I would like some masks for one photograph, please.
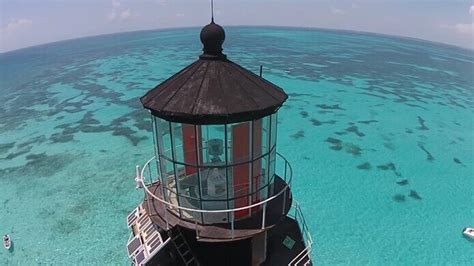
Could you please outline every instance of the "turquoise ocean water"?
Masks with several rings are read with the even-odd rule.
[[[224,51],[230,59],[256,72],[263,65],[264,77],[284,88],[290,97],[279,114],[278,149],[292,164],[294,172],[293,194],[302,206],[315,243],[313,251],[315,265],[434,265],[439,264],[474,265],[474,244],[461,235],[464,226],[474,226],[474,68],[474,52],[434,43],[399,38],[338,31],[280,28],[226,27],[227,37]],[[10,233],[14,241],[13,253],[0,249],[0,265],[62,264],[128,264],[124,245],[129,235],[124,218],[141,201],[142,193],[134,189],[134,167],[153,156],[152,137],[148,112],[142,109],[138,99],[148,90],[197,58],[200,52],[199,28],[140,32],[94,37],[56,43],[0,54],[0,234]]]

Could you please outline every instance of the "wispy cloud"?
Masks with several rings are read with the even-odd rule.
[[[168,1],[166,0],[159,0],[157,1],[159,5],[163,6],[167,6],[168,5]]]
[[[121,3],[120,2],[116,0],[112,0],[112,5],[114,9],[116,9],[120,7],[121,5]]]
[[[355,3],[350,4],[352,5],[347,5],[342,8],[340,8],[332,6],[330,8],[330,12],[334,15],[344,15],[351,11],[351,9],[357,9],[358,7],[359,6]]]
[[[21,18],[23,19],[19,19],[12,21],[5,26],[4,28],[0,29],[0,32],[3,33],[9,34],[29,27],[33,24],[33,21],[31,19]]]
[[[455,25],[454,28],[457,32],[465,34],[474,34],[474,24],[469,24],[459,23]]]
[[[331,7],[330,10],[333,15],[343,15],[347,13],[347,12],[341,9],[333,7]]]
[[[131,11],[130,9],[126,9],[122,11],[119,16],[120,19],[123,20],[127,19],[131,17]]]
[[[132,17],[132,10],[131,12],[130,8],[126,8],[122,7],[122,3],[116,0],[113,0],[112,3],[112,8],[108,14],[107,15],[108,20],[113,21],[121,21],[126,20]]]
[[[444,24],[440,25],[441,28],[453,30],[459,33],[464,34],[474,35],[474,23],[471,17],[471,23],[458,23],[454,25],[450,25]],[[471,5],[469,9],[469,14],[474,15],[474,5]]]

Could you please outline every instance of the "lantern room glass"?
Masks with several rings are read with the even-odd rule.
[[[173,204],[192,209],[211,210],[219,210],[239,208],[254,204],[266,199],[273,194],[272,188],[274,182],[276,146],[276,114],[256,120],[222,125],[196,125],[171,122],[152,116],[154,120],[155,149],[159,164],[159,175],[163,191],[164,199]],[[247,218],[251,213],[259,210],[259,208],[248,209],[231,213],[205,213],[185,211],[178,211],[175,207],[173,211],[182,218],[205,224],[222,223],[229,222],[232,214],[235,220]]]

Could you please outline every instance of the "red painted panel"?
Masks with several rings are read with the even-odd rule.
[[[195,125],[183,124],[182,129],[183,143],[183,147],[184,163],[194,165],[196,165],[198,159],[196,151],[196,136],[194,126]],[[201,127],[197,125],[196,129],[197,133],[197,138],[199,150],[198,149],[200,163],[202,163],[202,140]],[[197,167],[185,166],[186,175],[189,175],[197,173]]]
[[[249,147],[249,134],[249,123],[242,123],[237,125],[232,126],[232,155],[233,161],[248,161],[250,152]],[[247,206],[249,202],[248,197],[242,197],[243,196],[248,194],[249,188],[249,164],[241,164],[233,167],[234,196],[235,197],[240,197],[240,198],[234,200],[234,208],[237,208]],[[234,212],[235,219],[243,218],[249,214],[249,210],[243,210]]]

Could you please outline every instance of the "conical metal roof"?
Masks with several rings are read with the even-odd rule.
[[[141,100],[143,106],[151,111],[153,115],[169,121],[193,124],[225,124],[258,119],[276,112],[289,96],[279,87],[227,59],[222,50],[221,46],[225,38],[224,30],[219,25],[212,23],[204,27],[201,33],[201,40],[204,45],[203,53],[198,60],[163,82],[148,92]]]

